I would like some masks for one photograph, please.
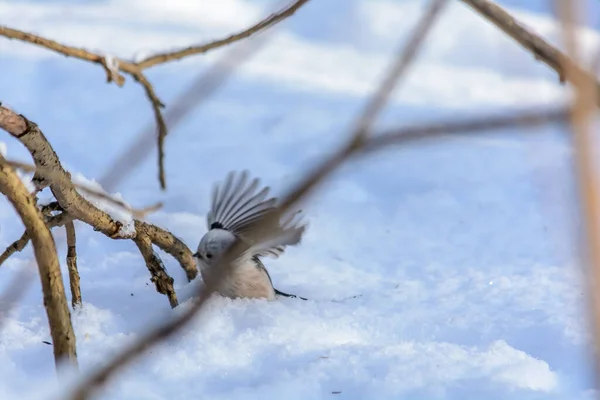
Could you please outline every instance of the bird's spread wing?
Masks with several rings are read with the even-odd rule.
[[[249,182],[249,174],[247,170],[240,173],[230,172],[227,176],[225,182],[214,186],[212,196],[211,209],[207,216],[207,221],[208,229],[212,229],[217,228],[229,230],[237,236],[243,234],[251,225],[255,221],[267,212],[272,209],[277,199],[273,198],[266,199],[270,188],[266,187],[257,192],[260,181],[256,178]]]
[[[217,228],[229,230],[240,239],[247,240],[256,223],[269,213],[276,211],[276,203],[277,199],[273,197],[267,198],[270,188],[267,186],[258,191],[260,181],[257,177],[249,181],[249,171],[244,171],[240,173],[230,172],[225,181],[213,187],[211,210],[207,216],[208,230]],[[262,235],[260,240],[251,242],[251,248],[244,256],[251,257],[255,255],[277,258],[284,252],[286,246],[298,244],[306,227],[295,220],[296,212],[289,218],[270,227],[268,235]]]

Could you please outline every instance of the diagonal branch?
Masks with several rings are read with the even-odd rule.
[[[228,45],[249,37],[257,33],[274,25],[291,16],[306,3],[310,0],[296,0],[291,4],[284,8],[280,11],[272,14],[256,24],[240,32],[221,39],[216,40],[202,45],[192,46],[175,51],[161,53],[147,58],[137,63],[137,66],[143,69],[149,68],[170,61],[179,60],[188,56],[205,53],[211,50]]]
[[[533,128],[540,125],[551,123],[563,123],[568,121],[569,111],[563,108],[553,110],[529,111],[500,116],[496,115],[487,115],[462,120],[456,119],[393,129],[374,136],[360,149],[360,153],[369,154],[394,145],[402,145],[415,142],[459,135],[478,134],[483,131],[490,133],[516,126],[523,128]],[[536,130],[522,130],[520,134],[535,134]]]
[[[573,84],[573,74],[566,74],[566,69],[568,68],[576,72],[577,75],[583,75],[594,86],[597,93],[597,98],[600,99],[600,82],[591,74],[575,62],[567,55],[559,50],[537,35],[527,29],[512,16],[501,7],[489,0],[462,0],[462,2],[469,6],[486,19],[500,29],[534,55],[537,60],[540,60],[558,73],[561,82],[568,81]],[[598,99],[596,104],[600,106]]]
[[[36,124],[6,108],[0,106],[0,128],[4,129],[23,144],[32,155],[35,165],[39,169],[36,173],[48,169],[55,172],[51,177],[43,176],[44,180],[48,181],[50,189],[61,207],[75,218],[87,223],[111,238],[119,238],[126,237],[121,231],[121,223],[113,219],[110,215],[94,206],[77,192],[68,172],[64,170],[57,155],[45,136]]]

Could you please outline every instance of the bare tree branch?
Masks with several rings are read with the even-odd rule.
[[[479,134],[483,131],[489,133],[499,130],[517,126],[521,128],[532,128],[543,124],[567,122],[569,113],[565,108],[513,113],[503,116],[493,115],[484,115],[479,117],[460,120],[455,119],[400,128],[392,129],[373,136],[359,151],[365,154],[370,153],[396,145],[403,145],[408,143],[445,137],[449,138],[469,134]],[[534,134],[538,131],[522,129],[518,134]]]
[[[22,142],[32,155],[36,168],[36,174],[40,173],[40,178],[49,185],[50,189],[60,205],[72,218],[80,220],[90,225],[95,229],[114,239],[135,239],[135,234],[121,232],[121,223],[113,219],[110,215],[96,207],[77,192],[68,172],[64,170],[57,155],[37,125],[23,117],[4,107],[0,106],[0,127]],[[167,231],[135,219],[135,227],[143,230],[157,246],[177,259],[184,270],[189,280],[194,279],[198,272],[191,252],[186,245]],[[44,174],[45,170],[51,170],[52,174]]]
[[[236,42],[250,37],[255,34],[273,26],[292,15],[310,0],[297,0],[280,11],[272,14],[245,30],[233,35],[201,45],[193,46],[172,52],[163,52],[147,58],[137,63],[114,57],[109,60],[107,57],[78,47],[64,45],[52,40],[36,35],[0,25],[0,35],[10,39],[15,39],[40,46],[62,55],[101,65],[107,75],[107,82],[115,82],[119,87],[124,84],[125,78],[120,72],[128,74],[143,87],[147,96],[151,103],[155,117],[157,132],[159,181],[161,189],[166,189],[166,182],[164,166],[164,141],[167,134],[167,126],[161,110],[165,106],[156,94],[152,85],[141,71],[148,68],[171,61],[179,60],[185,57],[204,53]]]
[[[187,246],[170,232],[157,226],[142,221],[134,220],[136,232],[141,232],[149,237],[152,243],[170,255],[177,260],[184,270],[189,281],[193,280],[197,274],[197,269],[193,254]]]
[[[94,206],[77,192],[71,180],[70,174],[64,170],[57,155],[43,133],[36,124],[4,107],[0,106],[0,128],[4,129],[23,144],[29,151],[39,172],[47,168],[55,172],[51,179],[43,174],[43,179],[49,182],[50,190],[63,209],[75,218],[87,223],[111,238],[121,238],[126,236],[121,230],[122,225],[119,221],[115,221],[110,215]]]
[[[76,233],[73,220],[70,220],[65,224],[67,239],[67,252],[66,261],[69,277],[71,296],[71,302],[73,309],[81,305],[82,303],[80,284],[80,277],[78,271],[77,264],[76,241]]]
[[[146,265],[152,276],[151,280],[155,285],[157,291],[162,294],[166,295],[172,308],[176,307],[178,304],[177,296],[173,287],[173,277],[169,276],[160,257],[155,253],[152,247],[152,243],[147,233],[138,232],[134,240],[146,263]]]
[[[71,322],[70,314],[66,299],[60,267],[53,238],[40,211],[35,204],[34,200],[12,168],[3,163],[0,166],[0,192],[6,196],[18,213],[31,237],[33,248],[39,271],[46,311],[53,343],[55,362],[57,366],[64,361],[68,361],[77,366],[76,340]]]
[[[600,92],[600,84],[593,75],[588,72],[561,51],[551,45],[539,36],[529,31],[513,17],[501,7],[489,0],[462,0],[465,4],[469,6],[508,35],[533,54],[537,60],[540,60],[558,73],[561,83],[570,78],[566,74],[566,67],[576,71],[578,75],[584,74],[599,94]]]
[[[310,0],[297,0],[280,11],[272,14],[258,23],[245,30],[227,37],[207,43],[202,45],[192,46],[176,51],[162,53],[148,57],[136,64],[143,69],[148,68],[171,61],[178,60],[188,56],[205,53],[211,50],[228,45],[249,37],[261,31],[270,27],[291,16],[306,3]]]
[[[26,230],[18,240],[14,242],[9,246],[7,248],[0,256],[0,266],[11,256],[16,252],[21,252],[26,246],[29,242],[30,238],[29,234]]]

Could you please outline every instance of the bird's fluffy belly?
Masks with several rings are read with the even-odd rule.
[[[275,293],[270,280],[266,272],[251,264],[233,269],[227,278],[223,280],[219,286],[218,291],[221,295],[231,298],[264,298],[270,300],[275,300]]]

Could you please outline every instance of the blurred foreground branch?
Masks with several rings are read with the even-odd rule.
[[[595,149],[598,143],[594,139],[595,134],[593,126],[594,118],[598,116],[595,105],[599,104],[600,96],[594,78],[577,67],[570,60],[579,60],[581,56],[580,49],[576,32],[577,18],[583,10],[583,5],[581,1],[574,0],[570,2],[558,1],[554,2],[561,24],[562,38],[571,59],[562,61],[567,80],[573,84],[575,91],[574,100],[571,109],[570,118],[572,134],[571,136],[574,153],[573,162],[579,194],[580,208],[584,231],[581,240],[582,259],[584,266],[584,272],[588,279],[585,280],[589,311],[589,320],[594,340],[595,370],[594,380],[597,391],[600,387],[600,357],[597,353],[600,349],[600,194],[599,179],[595,161],[597,157]]]
[[[516,19],[501,7],[489,0],[460,0],[464,3],[469,6],[487,20],[496,26],[530,52],[534,55],[536,59],[541,61],[557,72],[557,73],[562,84],[566,80],[574,85],[578,84],[572,80],[575,75],[566,73],[567,69],[575,71],[577,75],[585,76],[591,86],[595,88],[596,92],[600,94],[600,84],[593,74],[589,72],[564,53],[550,44],[538,35],[535,34],[526,28]],[[600,102],[595,103],[600,107]]]

